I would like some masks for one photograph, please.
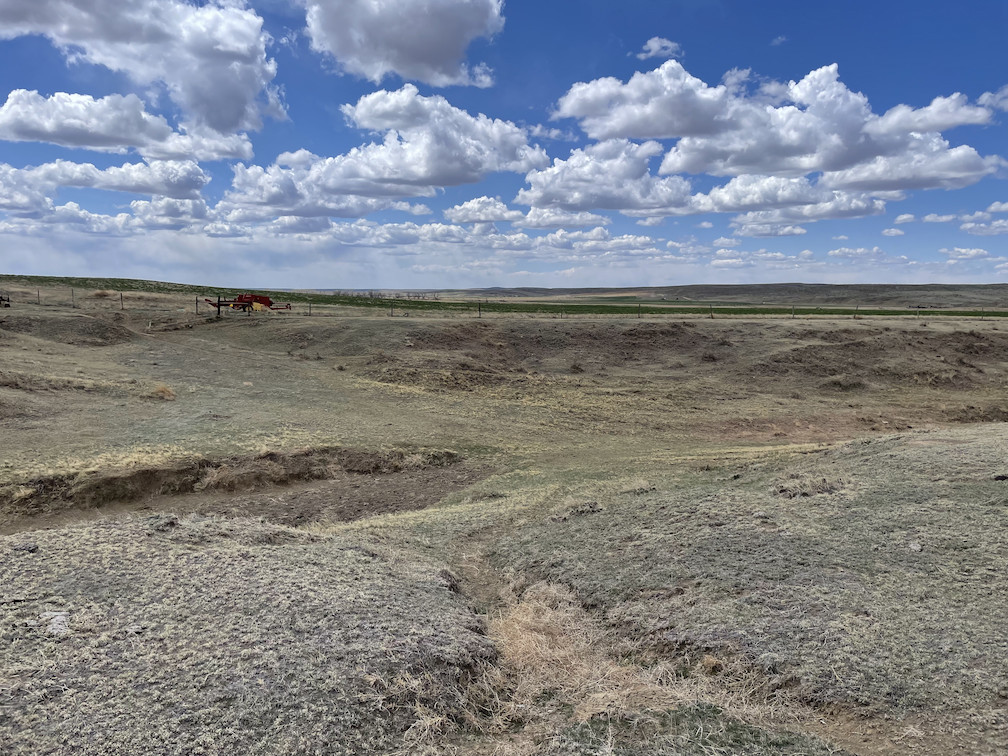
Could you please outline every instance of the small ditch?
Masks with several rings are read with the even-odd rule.
[[[305,482],[385,476],[458,466],[463,459],[458,453],[448,450],[386,450],[380,451],[334,446],[286,452],[273,451],[253,456],[190,459],[163,466],[88,471],[39,477],[0,488],[0,516],[5,515],[14,520],[53,514],[70,510],[90,510],[113,504],[121,504],[160,497],[204,493],[219,498],[224,494],[267,488],[285,487]]]

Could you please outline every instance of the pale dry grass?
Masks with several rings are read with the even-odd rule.
[[[404,737],[402,754],[444,756],[463,753],[520,756],[551,753],[552,744],[570,745],[595,736],[590,730],[603,726],[611,748],[584,752],[613,754],[614,730],[632,722],[654,731],[638,744],[644,754],[675,740],[687,746],[683,753],[704,752],[704,725],[723,735],[726,727],[748,728],[746,738],[790,740],[787,733],[774,736],[771,731],[809,714],[802,706],[786,706],[766,695],[765,681],[753,670],[736,661],[706,655],[689,671],[669,664],[642,666],[619,654],[626,649],[599,620],[584,609],[569,588],[559,584],[530,581],[513,573],[500,595],[502,606],[487,619],[486,631],[497,652],[496,659],[483,662],[461,679],[447,680],[435,670],[399,670],[392,678],[371,678],[378,704],[390,710],[405,710],[414,720]],[[670,712],[684,711],[669,731],[661,732]],[[571,728],[588,727],[589,732],[571,736]],[[698,711],[707,721],[694,732]]]
[[[390,553],[372,539],[343,535],[320,536],[256,521],[155,515],[0,537],[0,606],[0,752],[7,754],[223,754],[387,753],[402,744],[402,733],[424,727],[409,709],[381,706],[368,679],[394,679],[404,670],[436,670],[441,681],[462,680],[473,666],[493,656],[478,619],[446,585],[437,566],[418,554]],[[452,690],[447,683],[433,688],[439,696]],[[444,697],[443,709],[449,712],[454,702]]]
[[[511,567],[531,576],[504,598],[482,599],[500,661],[484,660],[449,678],[438,661],[380,669],[369,693],[407,721],[411,749],[466,749],[465,737],[479,737],[499,753],[627,753],[626,722],[673,723],[671,712],[694,712],[674,726],[714,731],[732,716],[750,722],[785,721],[796,712],[788,675],[799,667],[801,693],[823,703],[852,702],[886,714],[948,689],[956,706],[986,717],[958,675],[963,659],[979,659],[972,673],[985,695],[1000,663],[1000,641],[988,631],[1004,613],[996,597],[977,612],[981,577],[995,597],[1002,586],[995,484],[959,490],[933,483],[931,468],[888,484],[890,447],[866,447],[866,462],[850,473],[841,458],[835,466],[793,463],[825,442],[869,433],[862,417],[929,421],[952,406],[1003,404],[1002,340],[970,338],[952,323],[919,331],[858,321],[857,325],[697,321],[694,328],[653,331],[687,337],[684,350],[653,342],[648,332],[617,321],[561,327],[531,316],[499,321],[475,346],[440,343],[421,353],[419,336],[466,335],[463,319],[356,318],[352,323],[230,318],[204,327],[113,343],[114,333],[96,333],[106,346],[84,352],[78,334],[14,335],[5,354],[29,383],[5,387],[63,411],[58,432],[7,419],[11,456],[0,466],[22,498],[24,482],[38,468],[102,475],[214,459],[224,465],[197,470],[207,495],[281,480],[275,459],[239,460],[267,450],[343,444],[385,449],[434,445],[464,449],[518,473],[431,510],[326,531],[327,535],[372,535],[408,561],[413,555],[484,554],[496,569]],[[109,391],[63,390],[45,381],[72,372],[69,361],[83,360],[88,374],[135,380]],[[920,381],[939,351],[953,365],[960,356],[977,365],[954,368],[970,380]],[[162,379],[180,391],[178,403],[152,402],[144,393]],[[592,740],[579,751],[549,746],[564,727]],[[111,440],[99,450],[66,420],[77,411],[93,420],[86,432]],[[818,392],[822,380],[849,375],[867,390]],[[396,360],[383,380],[369,362],[380,347]],[[919,640],[921,627],[950,648],[941,659]],[[492,374],[470,367],[499,348],[506,347]],[[186,584],[196,567],[186,561],[164,585]],[[286,356],[293,339],[320,360],[293,360]],[[365,475],[380,472],[383,464],[367,458],[348,462]],[[129,296],[124,322],[144,331],[150,319],[131,312]],[[18,360],[60,350],[35,371]],[[182,317],[166,310],[152,321],[178,327]],[[280,610],[260,600],[259,618],[275,618]],[[734,752],[705,739],[700,753]],[[87,297],[91,315],[113,304]],[[339,621],[349,609],[335,602],[327,608]],[[976,517],[978,538],[968,530],[964,516]],[[413,451],[406,451],[394,463],[410,467]],[[850,368],[852,347],[866,358]],[[382,636],[393,645],[409,632]],[[286,625],[277,639],[298,638]],[[273,576],[268,558],[255,566]],[[575,359],[585,372],[566,374]],[[601,336],[596,347],[576,340]],[[694,753],[675,744],[666,753]]]
[[[168,401],[174,401],[176,398],[176,392],[169,386],[163,383],[157,383],[150,391],[149,396],[152,398]]]
[[[847,485],[842,478],[811,475],[795,473],[790,473],[775,481],[772,490],[776,495],[787,498],[806,497],[838,493]]]
[[[199,491],[209,489],[232,491],[267,484],[283,482],[289,479],[289,474],[282,464],[270,459],[251,459],[227,463],[207,469],[193,489]]]
[[[92,379],[76,376],[44,375],[29,372],[8,370],[0,370],[0,387],[4,387],[29,392],[50,392],[77,391],[115,395],[122,395],[128,392],[128,386],[113,381]]]
[[[512,669],[518,682],[513,696],[529,706],[551,692],[573,710],[574,720],[584,722],[599,717],[616,718],[649,711],[661,711],[698,700],[713,704],[733,716],[764,723],[795,719],[808,713],[796,710],[790,700],[785,710],[779,697],[768,693],[765,676],[740,660],[727,656],[702,655],[691,667],[666,662],[641,665],[634,644],[615,638],[608,627],[582,607],[577,597],[567,586],[541,582],[527,584],[524,578],[514,579],[508,589],[512,600],[488,625],[488,632],[500,648],[502,666]]]
[[[1008,722],[998,701],[1003,701],[1005,603],[991,597],[1000,595],[1008,553],[1004,543],[1004,425],[863,440],[810,454],[754,456],[708,463],[669,486],[659,480],[654,492],[625,487],[614,493],[587,488],[509,529],[497,542],[494,561],[572,588],[627,645],[614,658],[631,658],[655,675],[651,680],[710,702],[748,721],[811,721],[811,708],[844,706],[863,715],[925,723],[926,732],[968,732],[995,752],[1008,741]],[[597,500],[599,509],[576,504]]]
[[[612,717],[634,712],[667,709],[678,700],[669,690],[641,676],[639,668],[617,664],[606,652],[608,641],[603,628],[586,613],[573,593],[564,586],[547,583],[534,583],[521,590],[520,598],[515,597],[503,611],[489,621],[489,635],[499,643],[503,666],[510,671],[515,684],[513,696],[521,709],[534,711],[545,696],[572,708],[575,721],[586,721],[599,716]]]

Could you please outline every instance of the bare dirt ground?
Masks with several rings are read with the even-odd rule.
[[[77,291],[74,306],[23,304],[0,312],[0,751],[15,753],[435,753],[439,754],[1000,753],[1008,749],[1008,582],[1008,425],[1008,324],[976,319],[592,319],[257,315],[197,316],[184,298],[134,292],[123,298]]]

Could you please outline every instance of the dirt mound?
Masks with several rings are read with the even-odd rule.
[[[368,376],[377,381],[384,383],[414,386],[436,393],[442,393],[452,391],[473,391],[483,388],[503,385],[513,381],[512,377],[499,371],[467,365],[462,365],[451,368],[418,368],[395,365],[365,372]]]
[[[128,342],[135,336],[130,330],[119,324],[83,315],[51,315],[20,314],[0,318],[0,330],[11,332],[49,341],[76,346],[106,346]]]
[[[994,367],[1008,346],[1008,338],[1001,334],[975,332],[935,333],[928,331],[895,331],[884,329],[840,329],[832,331],[797,331],[793,334],[800,342],[775,352],[771,360],[753,365],[746,371],[755,375],[771,374],[821,377],[844,376],[843,385],[835,385],[828,380],[821,388],[849,390],[853,387],[861,388],[873,381],[892,384],[929,386],[951,389],[965,389],[986,381],[985,371]],[[800,343],[811,339],[816,343]]]
[[[946,410],[945,417],[948,421],[958,423],[973,423],[1008,422],[1008,406],[1003,405],[967,405],[957,408]]]
[[[663,324],[646,323],[635,325],[566,321],[554,323],[464,323],[436,329],[419,329],[409,335],[414,347],[420,350],[461,352],[468,357],[488,360],[492,362],[522,362],[552,356],[567,361],[587,351],[603,362],[617,362],[699,348],[724,339],[724,334],[699,332],[692,324],[675,323]]]

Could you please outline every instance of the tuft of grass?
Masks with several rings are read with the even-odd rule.
[[[194,488],[198,490],[210,489],[214,490],[231,491],[254,488],[259,486],[287,482],[290,478],[290,473],[280,462],[270,459],[257,458],[238,461],[208,468]]]
[[[836,493],[844,488],[845,484],[843,480],[838,478],[831,479],[826,477],[819,477],[815,475],[805,475],[797,473],[791,473],[774,483],[773,491],[776,495],[786,498],[806,497]]]
[[[163,383],[157,383],[152,389],[149,394],[150,397],[166,401],[174,401],[176,398],[176,392],[169,386]]]
[[[98,393],[117,396],[126,394],[128,390],[127,386],[110,381],[98,380],[79,377],[68,377],[4,370],[0,370],[0,386],[28,392],[51,392],[80,391],[90,393]]]
[[[868,384],[862,379],[857,377],[837,376],[826,380],[819,384],[820,389],[846,392],[861,391],[868,388]]]

